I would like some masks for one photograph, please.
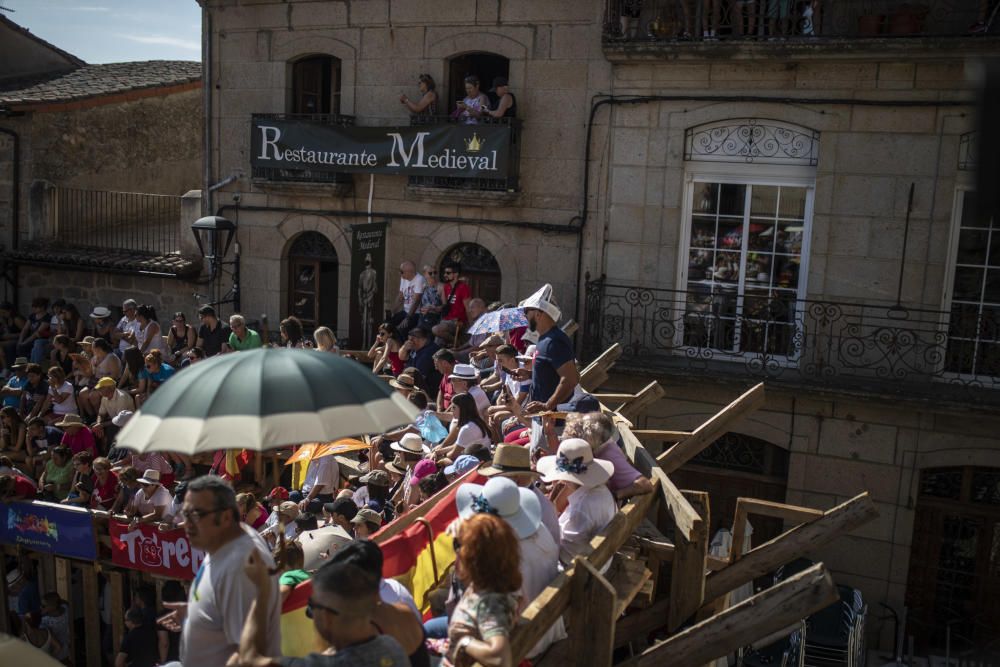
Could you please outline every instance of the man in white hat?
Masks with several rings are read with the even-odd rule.
[[[153,523],[170,520],[173,516],[169,514],[172,501],[171,495],[160,483],[160,470],[150,469],[145,471],[138,481],[141,490],[134,495],[126,511],[132,518],[134,523]]]
[[[402,501],[404,509],[408,509],[419,501],[419,493],[414,492],[414,486],[410,484],[414,467],[424,456],[429,451],[425,447],[421,436],[414,433],[407,433],[397,442],[391,443],[390,448],[399,453],[394,466],[405,466],[405,472],[402,482],[391,499],[394,504]]]
[[[611,521],[617,512],[617,507],[613,496],[606,484],[614,469],[613,463],[595,458],[588,442],[580,438],[571,438],[561,442],[555,455],[542,457],[535,466],[544,481],[568,488],[567,506],[559,518],[560,534],[560,559],[567,567],[576,556],[588,550],[591,539]],[[601,571],[606,571],[610,564],[610,560]]]
[[[520,549],[520,570],[522,577],[522,586],[520,591],[522,610],[542,592],[558,575],[559,548],[549,531],[543,526],[541,505],[537,496],[531,489],[520,487],[513,479],[499,475],[490,478],[484,485],[474,484],[463,484],[457,489],[456,502],[460,518],[465,520],[480,512],[495,514],[509,523],[517,535]],[[541,654],[553,643],[567,636],[561,618],[528,653],[528,659]]]
[[[456,364],[449,378],[454,389],[454,394],[467,393],[475,400],[477,409],[484,420],[486,419],[486,412],[490,406],[489,398],[479,384],[479,371],[470,364]]]
[[[532,381],[529,402],[525,407],[527,412],[556,410],[558,405],[570,400],[580,379],[570,338],[556,325],[562,313],[554,302],[551,284],[547,284],[518,305],[523,308],[529,323],[529,330],[539,334],[531,376]]]

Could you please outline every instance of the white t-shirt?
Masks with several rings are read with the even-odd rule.
[[[403,296],[403,310],[408,313],[414,305],[414,299],[419,302],[420,296],[424,291],[426,287],[426,282],[424,278],[421,274],[417,273],[414,278],[409,280],[400,278],[400,292]]]
[[[161,517],[163,521],[168,521],[172,516],[172,497],[169,491],[160,484],[151,497],[147,499],[144,492],[141,488],[135,494],[130,502],[131,508],[142,515],[150,514],[156,507],[163,507],[163,513]]]
[[[462,449],[467,449],[476,444],[482,444],[488,447],[491,444],[489,436],[483,433],[480,428],[473,422],[469,422],[460,428],[458,434],[456,442]]]
[[[64,381],[57,391],[50,385],[48,390],[48,394],[51,400],[52,412],[57,415],[79,414],[75,398],[73,385],[68,381]],[[61,402],[57,402],[56,397],[56,393],[68,394],[67,398]]]
[[[306,473],[302,488],[302,492],[304,496],[308,495],[313,486],[320,484],[324,485],[320,492],[321,494],[335,494],[339,486],[340,476],[338,463],[333,455],[329,455],[310,461]]]
[[[469,387],[468,392],[474,399],[478,410],[481,415],[484,415],[490,406],[490,402],[489,398],[483,389],[477,385]]]
[[[131,321],[125,316],[123,316],[116,326],[116,330],[122,333],[130,332],[138,336],[140,332],[140,325],[138,319],[134,317]],[[132,346],[132,344],[123,338],[119,342],[119,350],[123,351]]]
[[[393,604],[402,602],[409,606],[418,619],[422,621],[422,617],[417,608],[412,594],[397,580],[389,578],[383,578],[380,583],[379,594],[381,601],[388,604]]]
[[[244,534],[225,545],[212,554],[206,555],[192,584],[188,600],[187,618],[183,628],[180,644],[180,658],[183,665],[200,666],[223,666],[237,649],[245,620],[250,611],[251,604],[258,596],[257,588],[244,573],[244,565],[250,549],[256,548],[269,567],[274,567],[274,562],[266,546],[258,535],[248,526],[240,524]],[[266,655],[277,656],[281,654],[280,631],[280,597],[277,593],[277,577],[273,577],[268,615],[269,620],[260,631],[267,634]]]

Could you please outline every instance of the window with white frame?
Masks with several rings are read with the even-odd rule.
[[[748,353],[796,357],[799,337],[796,313],[805,288],[804,256],[813,188],[798,184],[756,183],[749,178],[741,182],[714,180],[693,180],[689,186],[690,211],[686,220],[687,251],[684,284],[686,288],[683,345],[736,354]]]
[[[994,218],[986,218],[977,216],[974,191],[958,190],[955,210],[956,223],[952,243],[952,269],[946,297],[949,309],[948,343],[945,358],[945,371],[966,376],[1000,377],[1000,226]]]

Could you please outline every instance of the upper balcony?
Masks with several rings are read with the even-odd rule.
[[[807,56],[812,53],[827,55],[833,50],[842,57],[873,52],[892,53],[924,48],[928,39],[937,48],[970,51],[994,48],[1000,31],[995,3],[982,0],[802,0],[606,0],[603,36],[604,50],[609,59],[659,58],[668,54],[672,57],[751,57],[764,55]]]
[[[756,378],[781,386],[818,391],[949,402],[970,406],[1000,406],[1000,310],[985,307],[974,313],[959,307],[952,313],[913,308],[897,304],[852,303],[798,299],[794,296],[738,294],[717,285],[692,288],[686,292],[610,283],[600,280],[588,283],[585,328],[586,353],[592,357],[616,342],[625,350],[618,367],[640,372],[659,372],[696,377],[699,381]]]

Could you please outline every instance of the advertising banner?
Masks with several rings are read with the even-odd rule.
[[[349,335],[351,347],[368,350],[374,342],[375,327],[381,323],[384,312],[384,297],[383,286],[386,280],[385,263],[388,222],[374,222],[367,224],[352,225],[351,260],[351,291],[350,302]]]
[[[0,543],[20,545],[32,551],[94,561],[97,557],[96,544],[91,513],[87,509],[36,501],[0,504]]]
[[[200,550],[191,547],[183,529],[161,531],[155,525],[141,524],[131,531],[128,524],[111,521],[109,525],[112,543],[112,562],[121,567],[145,571],[157,575],[188,580],[193,579],[204,557],[204,553]]]
[[[251,163],[254,168],[265,168],[354,173],[382,173],[450,177],[503,179],[507,176],[511,160],[512,127],[508,125],[447,123],[437,125],[362,127],[327,124],[311,120],[254,118],[251,123]]]

